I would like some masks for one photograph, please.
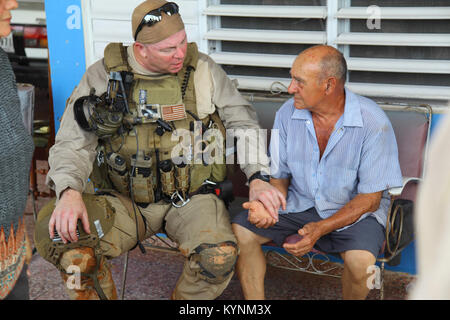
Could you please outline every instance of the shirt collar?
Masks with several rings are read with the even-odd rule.
[[[343,119],[343,126],[356,127],[362,127],[363,125],[360,106],[359,101],[356,96],[356,95],[346,88],[345,89],[345,95],[346,93],[345,102],[344,112]],[[312,117],[310,111],[306,109],[297,109],[296,110],[294,106],[294,111],[292,114],[291,119],[304,120],[312,120]]]
[[[361,114],[361,110],[359,100],[355,94],[346,88],[345,87],[345,92],[346,96],[344,113],[343,126],[354,127],[363,127],[363,122]]]
[[[131,45],[127,47],[128,62],[132,69],[135,73],[143,75],[150,76],[160,75],[160,74],[152,72],[148,70],[137,62],[134,52],[134,47],[135,46]]]

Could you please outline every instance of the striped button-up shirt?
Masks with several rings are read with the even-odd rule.
[[[336,124],[321,158],[311,114],[307,109],[295,109],[293,99],[288,100],[277,112],[271,137],[270,149],[271,161],[271,177],[276,178],[292,178],[288,190],[287,207],[285,211],[280,210],[280,214],[292,212],[302,212],[314,206],[321,218],[325,219],[333,215],[358,194],[373,193],[402,185],[402,177],[399,163],[396,139],[390,122],[384,112],[374,101],[355,94],[346,89],[345,111]],[[388,192],[384,192],[379,208],[375,212],[362,214],[361,219],[373,214],[379,223],[385,227],[389,205]]]

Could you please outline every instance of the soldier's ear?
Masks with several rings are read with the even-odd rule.
[[[138,42],[135,42],[134,44],[134,48],[136,48],[136,52],[141,58],[145,59],[147,58],[146,49],[145,45]]]

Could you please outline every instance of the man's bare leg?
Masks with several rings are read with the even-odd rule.
[[[367,280],[371,273],[368,273],[368,267],[374,265],[377,259],[369,251],[361,250],[351,250],[341,253],[341,255],[344,261],[344,270],[342,276],[342,284],[343,300],[362,300],[366,298],[370,290],[367,285]]]
[[[236,265],[236,272],[240,281],[245,299],[250,300],[261,300],[265,299],[264,290],[264,280],[266,269],[266,263],[263,251],[262,252],[261,244],[271,241],[270,239],[260,236],[240,225],[236,224],[232,224],[233,231],[237,239],[240,252]]]

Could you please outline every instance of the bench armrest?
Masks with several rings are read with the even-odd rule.
[[[412,181],[417,182],[421,182],[422,180],[422,178],[412,177],[403,177],[403,182],[401,187],[396,187],[388,189],[388,193],[391,197],[400,196],[403,191],[403,190],[408,183]]]

